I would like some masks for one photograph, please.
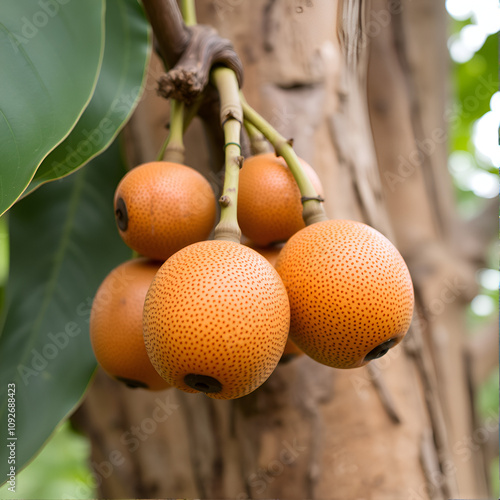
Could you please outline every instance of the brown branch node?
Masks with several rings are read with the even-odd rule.
[[[223,207],[226,207],[230,205],[231,204],[231,200],[228,196],[224,195],[225,196],[221,196],[219,200],[219,204]]]
[[[158,83],[158,93],[165,98],[172,98],[183,102],[189,105],[202,93],[208,83],[211,68],[215,65],[225,65],[235,72],[240,88],[243,80],[243,69],[242,64],[230,41],[220,37],[215,29],[209,26],[197,25],[188,28],[191,34],[189,43],[178,61],[172,69],[160,77]]]

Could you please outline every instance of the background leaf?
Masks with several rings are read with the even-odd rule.
[[[69,133],[89,101],[96,84],[104,47],[104,20],[105,0],[87,0],[83,2],[36,2],[28,0],[3,0],[1,7],[0,36],[0,129],[0,214],[6,211],[24,191],[44,157]]]
[[[44,183],[67,175],[83,165],[109,145],[126,122],[137,102],[142,90],[141,85],[147,69],[150,51],[150,34],[149,25],[137,0],[114,0],[106,4],[106,29],[104,57],[97,85],[91,100],[72,132],[60,145],[47,156],[37,171],[26,192],[30,192]]]
[[[96,363],[91,349],[88,332],[88,322],[92,299],[100,283],[111,269],[131,256],[131,252],[119,237],[114,218],[113,205],[113,192],[125,171],[116,142],[104,153],[91,162],[88,167],[62,180],[48,184],[15,205],[9,213],[11,262],[7,291],[5,323],[0,341],[0,425],[4,436],[7,428],[7,383],[16,383],[16,466],[18,471],[33,457],[63,418],[68,415],[79,401],[88,384]],[[6,478],[8,450],[5,445],[0,448],[0,466],[2,481]]]

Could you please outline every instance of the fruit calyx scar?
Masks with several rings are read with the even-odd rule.
[[[204,375],[195,374],[187,374],[184,378],[184,382],[190,387],[201,392],[208,393],[219,393],[222,389],[222,384],[216,379],[212,377]]]
[[[384,342],[373,349],[365,356],[364,361],[370,361],[381,357],[385,355],[389,350],[391,348],[397,343],[398,338],[393,338]]]

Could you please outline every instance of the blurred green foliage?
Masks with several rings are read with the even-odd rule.
[[[498,386],[499,372],[498,368],[490,376],[481,389],[478,395],[478,409],[481,415],[486,416],[490,416],[494,414],[498,414]]]
[[[493,87],[498,88],[498,41],[496,35],[491,35],[486,40],[484,44],[468,62],[453,64],[453,72],[452,79],[454,86],[456,116],[452,121],[452,131],[450,145],[451,150],[461,150],[474,153],[474,146],[471,139],[471,133],[474,122],[490,110],[490,99],[494,92]],[[465,23],[454,21],[454,29],[461,29]],[[496,173],[496,169],[490,165],[480,164],[490,171]],[[480,91],[486,86],[489,92]],[[478,91],[480,84],[482,88]]]
[[[90,445],[87,438],[74,431],[69,422],[65,422],[56,431],[48,443],[26,468],[17,475],[16,493],[8,492],[8,482],[0,488],[0,498],[7,500],[12,499],[38,500],[51,499],[64,499],[71,498],[76,499],[93,498],[97,497],[95,491],[89,487],[89,479],[90,475],[87,462],[90,452]]]
[[[498,89],[498,42],[497,35],[489,35],[480,49],[468,61],[461,63],[452,63],[452,100],[451,107],[447,112],[450,129],[450,141],[449,145],[451,156],[459,154],[463,162],[471,164],[458,171],[450,162],[450,170],[456,190],[456,196],[459,213],[465,218],[470,218],[479,213],[486,203],[486,199],[474,194],[471,182],[473,171],[484,171],[498,176],[498,169],[478,154],[472,139],[473,127],[477,120],[490,111],[490,99]],[[470,24],[470,20],[466,21],[451,20],[451,34],[456,36],[464,26]],[[496,267],[496,262],[491,265]]]
[[[480,415],[484,418],[490,418],[495,414],[498,418],[499,410],[499,370],[497,369],[484,384],[479,393],[477,402]],[[499,470],[500,464],[497,456],[490,465],[490,478],[491,482],[490,486],[495,498],[500,498],[500,483]]]
[[[498,457],[492,461],[492,463],[490,467],[491,487],[493,493],[496,498],[500,498],[499,491],[500,493],[500,481],[499,474],[500,462]]]

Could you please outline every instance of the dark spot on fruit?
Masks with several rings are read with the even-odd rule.
[[[373,349],[365,356],[364,361],[370,361],[381,357],[385,355],[388,351],[391,348],[397,343],[397,339],[393,338],[386,341],[381,344]]]
[[[128,215],[126,205],[123,199],[119,197],[116,203],[115,216],[119,229],[126,232],[128,225]]]
[[[184,377],[184,382],[190,387],[201,392],[206,393],[217,393],[222,390],[222,386],[220,382],[216,379],[212,377],[204,375],[193,374],[189,374]]]

